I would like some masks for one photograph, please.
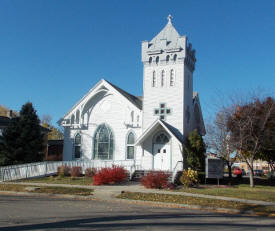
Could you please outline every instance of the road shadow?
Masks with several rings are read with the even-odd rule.
[[[252,224],[247,223],[243,225],[242,219],[249,216],[243,216],[241,217],[236,215],[222,214],[182,214],[175,213],[165,214],[142,215],[121,215],[97,217],[95,218],[73,219],[48,223],[35,224],[10,226],[0,228],[1,231],[7,230],[12,231],[18,230],[22,231],[27,230],[54,230],[58,229],[75,230],[133,230],[137,229],[141,230],[151,228],[149,229],[163,228],[167,230],[172,230],[177,227],[193,229],[196,228],[200,230],[216,228],[234,229],[238,228],[241,230],[245,229],[248,230],[259,230],[265,229],[270,230],[274,230],[274,225],[267,224],[265,225],[256,222]],[[227,218],[227,222],[222,222],[216,219],[225,217],[238,219],[239,217],[240,221],[228,222],[232,220]],[[257,217],[258,220],[267,219],[262,217]]]

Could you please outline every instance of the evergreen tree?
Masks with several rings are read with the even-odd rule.
[[[0,152],[0,164],[3,165],[19,164],[40,161],[43,159],[43,154],[44,144],[43,135],[41,132],[40,121],[33,107],[32,103],[28,102],[22,106],[19,117],[13,118],[11,122],[8,127],[4,130],[2,139],[3,141],[2,149]]]
[[[197,133],[197,130],[195,130],[191,132],[186,140],[185,145],[186,160],[187,162],[188,167],[189,167],[194,170],[200,171],[204,171],[205,165],[205,157],[206,147],[204,142],[202,136]]]

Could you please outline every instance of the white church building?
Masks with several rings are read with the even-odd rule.
[[[173,171],[183,164],[183,144],[190,131],[196,129],[201,135],[205,135],[205,129],[199,100],[198,93],[193,91],[193,73],[195,69],[195,51],[185,35],[180,35],[172,24],[170,14],[167,25],[150,41],[143,41],[141,46],[143,69],[143,96],[135,96],[125,91],[104,79],[102,79],[85,95],[73,107],[59,122],[64,128],[64,141],[63,160],[85,160],[94,162],[99,166],[109,166],[113,164],[125,166],[131,166],[141,170],[156,170]]]

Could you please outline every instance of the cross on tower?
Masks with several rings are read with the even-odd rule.
[[[166,104],[165,103],[161,103],[159,107],[159,108],[154,109],[154,115],[158,115],[161,120],[166,120],[166,116],[171,114],[171,108],[166,108]]]
[[[168,19],[168,23],[171,23],[172,18],[173,18],[171,14],[169,14],[167,18]]]

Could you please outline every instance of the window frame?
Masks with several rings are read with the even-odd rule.
[[[95,131],[93,138],[93,155],[92,159],[95,160],[107,161],[112,160],[114,159],[115,147],[115,143],[113,130],[110,127],[110,126],[105,123],[99,125],[98,126]],[[98,150],[99,150],[99,144],[104,144],[108,143],[108,156],[105,160],[105,158],[100,158]],[[100,139],[99,135],[104,126],[107,129],[108,133],[108,142],[98,141],[99,137]],[[104,153],[103,151],[102,153]]]
[[[77,132],[74,137],[74,148],[73,146],[74,151],[73,155],[73,159],[81,159],[82,155],[81,148],[82,141],[82,137],[80,133],[81,132]],[[79,147],[79,157],[76,157],[76,148],[78,149]],[[80,137],[80,142],[78,142],[80,143],[76,142],[76,138],[77,140],[78,136]]]
[[[136,151],[135,145],[134,145],[136,141],[136,135],[134,131],[132,130],[131,130],[126,134],[125,147],[125,159],[128,160],[133,160],[135,159]],[[134,152],[133,154],[133,158],[128,158],[128,147],[133,147]],[[134,138],[134,142],[133,144],[129,144],[128,142],[129,136],[132,134]]]

